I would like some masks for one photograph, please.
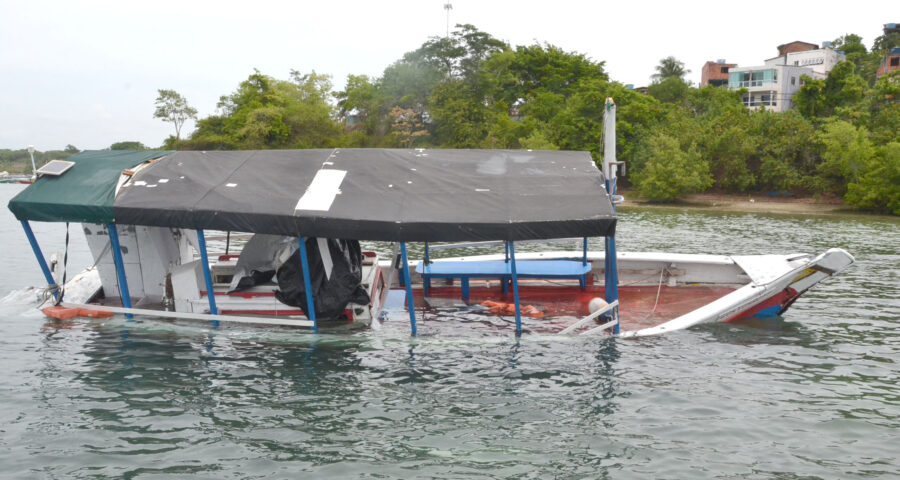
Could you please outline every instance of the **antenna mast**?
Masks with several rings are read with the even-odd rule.
[[[447,2],[448,3],[445,3],[443,7],[446,11],[446,37],[449,37],[449,18],[450,12],[453,8],[451,3]]]

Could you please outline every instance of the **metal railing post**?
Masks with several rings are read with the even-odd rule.
[[[20,220],[29,242],[47,282],[53,293],[54,298],[58,298],[59,292],[59,287],[56,283],[48,266],[34,234],[27,220]]]
[[[130,309],[132,306],[122,254],[116,224],[107,224],[107,228],[110,239],[112,253],[115,266],[118,275],[118,279],[123,307]],[[126,313],[126,318],[132,319],[134,315]]]
[[[305,290],[307,301],[307,318],[313,322],[312,330],[317,332],[317,321],[315,311],[314,297],[312,291],[312,287],[309,269],[309,265],[306,245],[305,244],[305,237],[298,237],[299,245],[299,251]]]
[[[215,301],[215,295],[209,263],[204,231],[202,229],[198,229],[197,231],[203,271],[207,292],[208,301],[210,309],[210,313],[214,315],[218,314],[217,307]],[[212,321],[213,326],[218,326],[219,322],[215,320]]]
[[[514,246],[514,241],[508,241],[508,247],[510,258],[511,275],[513,287],[516,327],[516,335],[520,337],[522,330],[519,294],[517,278],[516,264]]]
[[[414,300],[411,284],[411,278],[408,266],[408,261],[406,243],[404,242],[400,242],[401,250],[401,259],[403,267],[403,272],[406,294],[409,313],[411,329],[411,335],[416,337],[417,331]]]

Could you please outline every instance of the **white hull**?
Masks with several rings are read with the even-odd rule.
[[[103,237],[88,235],[89,244],[99,260],[98,267],[84,271],[66,284],[65,304],[113,312],[162,317],[308,327],[312,324],[297,308],[282,304],[272,295],[275,285],[263,285],[235,294],[225,294],[235,263],[233,259],[225,259],[212,265],[218,315],[211,316],[199,261],[185,251],[190,241],[186,236],[179,246],[180,237],[168,242],[170,249],[167,259],[153,258],[153,254],[165,250],[155,243],[153,250],[146,247],[161,235],[145,227],[123,232],[123,244],[131,246],[132,262],[126,261],[129,283],[137,277],[142,293],[131,310],[122,308],[116,301],[118,287],[110,256],[105,254]],[[801,254],[783,255],[733,256],[620,252],[617,256],[620,289],[631,287],[664,287],[669,288],[705,286],[726,288],[727,293],[698,308],[664,319],[651,326],[629,326],[627,321],[622,323],[621,337],[654,335],[682,329],[705,323],[729,321],[747,316],[780,314],[800,295],[817,283],[852,264],[853,257],[842,249],[832,249],[816,257]],[[348,305],[348,323],[367,325],[380,314],[389,287],[385,288],[389,277],[396,289],[401,275],[391,271],[391,261],[378,262],[376,256],[368,256],[363,267],[363,284],[373,301],[368,305]],[[581,259],[581,251],[548,251],[517,254],[516,260]],[[590,276],[595,289],[603,285],[604,252],[588,252],[587,259],[592,265]],[[174,301],[167,312],[162,308],[165,272],[171,273]],[[504,256],[499,254],[452,258],[446,260],[465,261],[503,260]],[[422,278],[415,272],[415,262],[410,262],[414,296],[421,296]],[[88,304],[102,287],[107,300]],[[488,288],[499,285],[499,280],[486,279],[477,284]],[[542,280],[522,280],[523,285],[539,285]],[[620,311],[627,313],[628,303],[624,301]],[[564,281],[553,284],[572,285]]]

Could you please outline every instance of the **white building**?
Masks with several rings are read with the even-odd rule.
[[[770,66],[782,65],[806,67],[811,68],[814,74],[809,76],[815,78],[824,79],[837,63],[846,59],[844,54],[829,47],[789,53],[785,55],[772,58],[765,61],[765,65]]]
[[[796,41],[778,46],[779,56],[766,60],[764,66],[744,67],[734,67],[729,70],[728,88],[732,90],[746,88],[749,92],[743,96],[743,103],[750,108],[764,107],[770,110],[779,111],[790,110],[793,106],[792,96],[802,87],[801,75],[806,75],[815,79],[824,79],[836,64],[846,59],[844,54],[831,48],[830,42],[824,42],[822,48],[810,43]]]
[[[793,106],[792,96],[801,88],[801,75],[814,76],[814,70],[807,66],[781,65],[768,65],[749,67],[736,67],[730,69],[728,87],[732,90],[744,88],[749,92],[743,96],[743,102],[747,107],[752,108],[764,107],[769,110],[778,111],[790,110]]]

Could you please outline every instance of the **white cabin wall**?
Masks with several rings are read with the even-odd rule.
[[[187,235],[178,230],[162,227],[131,226],[119,225],[118,229],[121,251],[132,302],[149,303],[161,301],[165,294],[165,276],[183,264],[193,261],[193,252]],[[104,254],[97,265],[106,297],[119,298],[120,294],[114,261],[109,246],[109,237],[105,225],[95,224],[83,224],[86,240],[96,263],[99,255]]]

